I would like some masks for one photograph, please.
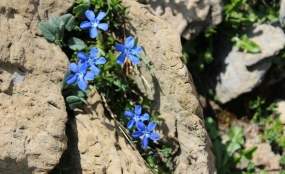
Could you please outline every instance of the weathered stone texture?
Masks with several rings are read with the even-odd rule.
[[[143,46],[146,59],[151,63],[151,67],[155,74],[155,77],[152,77],[144,64],[140,62],[139,70],[149,84],[151,89],[149,89],[147,84],[143,81],[141,77],[137,76],[136,80],[142,92],[147,93],[150,98],[154,99],[155,103],[152,107],[158,109],[160,115],[164,120],[157,128],[161,138],[161,142],[167,144],[175,149],[175,153],[177,156],[175,160],[178,165],[174,173],[189,173],[193,174],[208,173],[215,173],[214,159],[210,150],[210,141],[204,126],[203,112],[197,99],[197,94],[191,76],[182,60],[180,36],[176,33],[168,23],[158,17],[154,16],[142,5],[133,1],[125,1],[126,6],[130,6],[130,23],[129,28],[132,34],[139,37],[139,45]]]
[[[49,43],[42,37],[35,35],[40,32],[37,25],[39,21],[47,19],[50,14],[51,8],[54,14],[58,15],[67,10],[72,5],[71,1],[62,1],[58,0],[50,1],[29,0],[24,1],[12,0],[1,0],[0,3],[0,71],[0,117],[0,173],[7,174],[24,173],[47,173],[58,163],[61,156],[66,147],[65,124],[67,117],[64,100],[61,94],[61,81],[68,65],[68,59],[58,46]]]
[[[281,28],[265,24],[257,24],[245,30],[247,35],[248,35],[249,39],[258,44],[261,50],[260,53],[253,54],[240,51],[233,46],[228,47],[232,45],[227,42],[223,44],[223,38],[218,45],[217,50],[222,53],[216,57],[222,61],[223,61],[223,70],[218,76],[218,81],[215,90],[220,102],[225,103],[237,97],[242,94],[250,91],[261,83],[264,76],[267,71],[271,66],[272,62],[272,58],[277,55],[280,50],[284,48],[285,44],[285,35]]]
[[[222,13],[221,1],[219,0],[174,0],[149,0],[148,3],[152,11],[155,15],[159,16],[166,21],[171,24],[172,27],[182,36],[187,39],[191,39],[199,33],[204,31],[207,27],[211,27],[220,23],[222,19]]]
[[[63,97],[61,95],[61,84],[62,78],[68,66],[68,60],[59,47],[46,41],[40,34],[38,27],[38,22],[47,20],[52,15],[59,16],[70,8],[73,1],[51,0],[27,0],[21,3],[17,0],[0,0],[0,7],[0,107],[0,173],[6,174],[23,173],[47,173],[56,166],[67,144],[65,133],[65,123],[67,119]],[[190,75],[182,60],[180,37],[171,27],[168,23],[153,15],[140,4],[133,2],[126,2],[130,5],[131,31],[139,37],[139,44],[144,47],[147,60],[151,61],[153,70],[156,74],[156,78],[151,77],[141,62],[140,68],[153,90],[143,89],[144,85],[140,82],[141,78],[136,78],[141,89],[155,99],[154,106],[158,108],[164,121],[158,127],[158,132],[161,137],[161,142],[173,147],[176,158],[177,167],[175,173],[214,173],[215,169],[212,154],[210,150],[210,142],[204,127],[202,110],[197,99],[197,95]],[[71,163],[74,170],[69,170],[70,173],[150,173],[144,162],[138,153],[125,139],[114,122],[105,117],[102,105],[97,94],[91,94],[87,101],[92,105],[85,110],[77,110],[75,119],[68,120],[67,131],[69,138],[69,148],[62,160]]]
[[[129,174],[144,174],[151,173],[146,166],[143,159],[137,151],[133,149],[129,142],[124,137],[116,124],[115,124],[113,119],[108,119],[105,115],[103,106],[99,94],[94,91],[89,94],[88,100],[89,106],[83,110],[76,109],[74,119],[69,119],[67,126],[67,134],[69,138],[67,151],[64,154],[60,164],[62,166],[69,166],[68,170],[63,171],[63,173],[70,174],[79,174],[77,173],[91,174],[95,173],[101,174],[105,173],[110,174],[122,174],[120,173]]]

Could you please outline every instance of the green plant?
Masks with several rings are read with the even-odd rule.
[[[173,165],[173,158],[171,152],[172,154],[172,148],[168,147],[165,145],[163,145],[161,149],[161,150],[158,151],[154,149],[149,148],[149,149],[148,153],[142,153],[142,155],[146,160],[147,164],[151,170],[155,173],[160,173],[169,174],[173,173],[176,168],[178,164],[174,166]]]
[[[132,79],[135,74],[142,76],[137,69],[137,65],[141,60],[148,69],[151,75],[154,75],[148,62],[140,53],[144,50],[138,44],[138,38],[132,36],[126,37],[124,25],[128,17],[126,10],[128,8],[121,4],[121,0],[75,0],[75,7],[73,7],[73,14],[66,14],[59,17],[52,16],[49,23],[41,22],[38,25],[41,30],[43,35],[48,41],[59,45],[69,58],[70,62],[69,69],[64,76],[62,86],[62,94],[65,98],[66,104],[68,110],[74,110],[88,104],[86,100],[89,92],[96,90],[101,96],[112,118],[118,126],[127,125],[129,130],[120,129],[130,143],[137,145],[138,150],[143,153],[148,154],[143,156],[151,170],[161,173],[171,173],[176,168],[173,165],[172,149],[160,144],[156,144],[152,142],[148,143],[149,138],[155,141],[159,140],[159,135],[153,132],[158,122],[163,120],[159,118],[159,112],[154,110],[154,116],[151,121],[148,114],[141,114],[142,109],[149,110],[149,105],[153,102],[145,96],[141,96],[137,90],[138,88]],[[142,146],[129,137],[142,138]],[[74,117],[73,112],[69,112],[69,118]],[[128,110],[135,106],[135,112]],[[133,66],[134,71],[128,68]],[[129,121],[124,116],[131,118]],[[54,170],[61,169],[59,166]],[[147,127],[144,121],[148,123]]]
[[[285,155],[282,155],[281,159],[279,161],[280,165],[283,166],[285,165]]]
[[[259,46],[255,43],[253,41],[249,40],[247,35],[245,34],[240,37],[242,38],[237,37],[237,36],[232,38],[231,41],[235,43],[235,45],[234,46],[241,50],[247,50],[247,52],[252,53],[259,53],[261,50]]]
[[[216,166],[218,173],[228,174],[233,173],[231,169],[243,159],[251,160],[252,158],[253,153],[257,150],[257,146],[250,149],[246,150],[243,149],[244,139],[243,130],[239,127],[233,126],[227,134],[229,138],[229,140],[224,144],[222,144],[220,138],[216,125],[215,121],[211,118],[209,117],[207,118],[206,119],[206,125],[207,131],[211,133],[209,135],[213,143],[213,151],[215,156]]]
[[[256,100],[252,101],[249,102],[249,109],[253,110],[254,112],[253,117],[253,121],[259,125],[264,125],[265,123],[265,118],[263,116],[263,112],[262,107],[265,103],[265,99],[262,98],[258,96]]]

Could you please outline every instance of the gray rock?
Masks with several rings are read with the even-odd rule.
[[[56,166],[67,145],[67,141],[65,133],[65,123],[67,119],[64,100],[61,94],[61,81],[69,63],[67,58],[58,46],[47,42],[44,38],[39,36],[38,22],[47,20],[52,15],[58,16],[67,11],[72,5],[73,0],[65,1],[58,0],[50,1],[34,0],[24,3],[14,0],[1,0],[0,5],[0,35],[1,39],[0,46],[0,127],[0,166],[2,174],[29,173],[47,173]],[[180,38],[168,23],[152,15],[140,4],[133,2],[127,2],[131,4],[130,10],[132,19],[131,23],[140,39],[140,43],[145,49],[148,60],[153,62],[153,69],[157,77],[156,81],[149,76],[146,69],[141,68],[153,88],[150,94],[155,100],[155,104],[161,113],[161,117],[165,120],[158,128],[162,142],[171,146],[176,154],[176,161],[177,167],[175,173],[214,173],[215,169],[213,158],[210,148],[210,141],[204,127],[202,110],[197,99],[197,95],[190,75],[182,61]],[[68,122],[67,132],[74,135],[69,137],[69,147],[66,153],[71,156],[67,160],[64,155],[62,161],[74,160],[69,164],[74,164],[74,173],[150,173],[137,151],[130,146],[122,135],[113,121],[106,118],[103,113],[103,109],[98,96],[94,95],[88,99],[92,106],[83,111],[77,110],[75,119]]]
[[[19,173],[23,174],[38,173],[47,173],[58,163],[62,154],[66,148],[67,140],[65,134],[65,123],[67,119],[64,100],[61,94],[61,84],[62,78],[68,66],[68,60],[66,56],[59,47],[47,42],[45,39],[36,35],[39,31],[37,24],[44,16],[49,15],[51,10],[58,15],[67,10],[72,5],[71,1],[64,1],[57,0],[45,2],[37,0],[27,1],[5,0],[0,0],[0,36],[1,40],[0,45],[0,132],[0,173],[7,174],[12,174]]]
[[[115,123],[114,120],[106,117],[100,95],[95,90],[89,94],[88,100],[89,106],[83,110],[76,109],[75,114],[76,118],[68,120],[67,127],[67,134],[69,139],[68,144],[68,148],[61,160],[60,166],[69,166],[69,168],[62,172],[69,174],[75,174],[82,173],[91,174],[95,173],[101,174],[105,173],[110,174],[132,174],[136,173],[143,174],[151,173],[146,166],[144,161],[138,152],[130,144],[123,135],[119,128]]]
[[[146,67],[142,62],[139,65],[139,70],[143,76],[136,75],[135,80],[142,92],[146,94],[149,98],[154,99],[154,103],[151,108],[156,109],[161,113],[160,117],[164,120],[157,127],[158,132],[161,137],[161,142],[173,148],[176,155],[175,162],[178,165],[174,173],[189,173],[193,174],[208,173],[215,173],[214,158],[210,149],[211,144],[204,126],[203,112],[200,106],[195,88],[191,76],[182,60],[182,49],[179,35],[170,25],[159,17],[151,14],[144,6],[132,1],[128,1],[124,3],[130,7],[130,23],[129,28],[132,35],[138,36],[139,40],[139,45],[143,46],[146,60],[151,63],[151,67],[156,77],[152,77]]]
[[[282,124],[285,124],[285,101],[281,99],[276,101],[277,107],[277,109],[276,110],[279,115],[279,118]]]
[[[234,46],[231,51],[227,54],[229,55],[223,54],[227,57],[219,57],[224,60],[225,68],[224,66],[225,71],[219,74],[218,78],[218,82],[215,88],[216,89],[216,93],[221,103],[225,103],[237,97],[242,94],[250,91],[261,83],[264,75],[270,67],[272,63],[272,57],[276,55],[280,50],[284,48],[285,42],[285,36],[283,32],[279,27],[275,27],[268,25],[264,24],[260,25],[256,24],[253,28],[248,28],[247,32],[249,39],[250,39],[259,45],[261,49],[261,53],[253,54],[238,51]],[[227,48],[220,46],[221,52],[227,52]]]
[[[285,16],[285,0],[281,0],[280,5],[279,17],[282,18],[284,18]]]
[[[201,1],[193,0],[150,0],[148,1],[151,11],[156,15],[167,21],[180,35],[187,39],[191,39],[203,31],[208,27],[212,27],[220,23],[222,19],[222,8],[220,4],[222,2],[219,0],[199,0]]]

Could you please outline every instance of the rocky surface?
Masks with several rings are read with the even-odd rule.
[[[61,95],[61,84],[62,78],[68,66],[68,60],[59,47],[46,41],[40,34],[38,27],[38,22],[47,20],[52,15],[59,16],[67,11],[72,5],[72,0],[65,1],[59,0],[46,1],[42,0],[31,0],[21,4],[15,0],[1,0],[0,5],[0,36],[1,40],[0,47],[1,52],[0,59],[0,151],[0,173],[10,174],[19,173],[47,173],[57,165],[63,152],[67,147],[67,139],[65,133],[65,125],[67,118],[63,97]],[[152,91],[144,91],[156,100],[154,107],[158,108],[164,121],[157,127],[161,138],[161,142],[173,147],[176,156],[175,161],[178,165],[174,173],[215,173],[213,157],[210,148],[210,142],[204,127],[202,110],[197,99],[197,95],[190,75],[182,60],[180,37],[171,27],[168,23],[153,15],[140,4],[133,2],[125,2],[130,5],[132,31],[140,38],[139,44],[143,46],[148,60],[152,62],[152,67],[158,79],[153,79],[142,65],[141,70],[152,87]],[[83,110],[76,110],[76,118],[68,120],[66,132],[69,137],[68,148],[65,154],[61,159],[61,164],[68,164],[70,173],[150,173],[139,154],[122,135],[114,121],[106,118],[99,96],[95,92],[87,99],[91,106]],[[141,78],[137,78],[137,82],[140,84]]]
[[[285,0],[281,0],[280,2],[280,6],[279,17],[282,18],[284,18],[285,16]],[[285,19],[283,19],[283,20],[284,20]]]
[[[106,118],[100,96],[95,90],[89,94],[88,100],[89,106],[83,110],[76,109],[75,114],[75,118],[68,121],[67,126],[67,134],[69,138],[67,151],[64,154],[59,166],[68,169],[61,172],[68,174],[89,173],[99,173],[118,174],[122,173],[127,174],[136,174],[134,173],[142,174],[151,173],[146,166],[141,156],[130,144],[120,131],[118,125],[115,124],[113,119]]]
[[[260,84],[265,74],[270,67],[272,63],[272,57],[277,54],[280,50],[284,48],[285,44],[285,36],[281,28],[265,24],[260,25],[256,25],[252,27],[248,28],[247,34],[249,39],[253,41],[259,45],[262,51],[260,53],[254,54],[238,51],[235,47],[229,48],[230,43],[222,44],[217,44],[220,46],[216,48],[218,48],[222,53],[218,59],[224,60],[224,65],[223,70],[218,76],[218,82],[215,88],[217,97],[221,103],[225,103],[235,98],[244,93],[251,91],[252,89]]]
[[[182,36],[187,39],[191,39],[198,34],[204,31],[208,27],[216,25],[220,23],[222,19],[221,10],[222,12],[221,1],[219,0],[199,0],[201,1],[193,0],[154,0],[150,0],[146,3],[148,3],[151,10],[155,15],[159,16],[163,19],[170,23],[173,28]]]
[[[65,134],[65,123],[67,119],[64,100],[61,94],[61,81],[68,65],[68,59],[59,47],[49,43],[43,38],[38,36],[39,30],[37,25],[40,20],[47,20],[50,14],[58,15],[65,11],[72,5],[71,0],[67,1],[54,0],[48,1],[34,0],[24,1],[20,3],[16,0],[0,0],[0,7],[0,75],[0,152],[0,173],[7,174],[12,174],[19,173],[23,174],[38,173],[47,173],[58,163],[61,156],[66,148],[67,140]]]
[[[279,118],[282,124],[285,124],[285,101],[281,99],[280,99],[276,101],[277,106],[276,110],[279,116]]]
[[[203,112],[197,99],[197,94],[191,77],[185,65],[181,60],[182,56],[182,49],[180,41],[180,37],[174,29],[166,22],[159,17],[153,15],[143,6],[133,1],[124,1],[127,6],[130,6],[130,23],[129,28],[132,35],[138,36],[139,40],[139,45],[143,46],[144,50],[144,55],[150,64],[155,77],[152,77],[144,64],[140,62],[139,70],[146,80],[147,84],[138,74],[136,80],[141,91],[145,93],[155,101],[152,107],[156,109],[160,112],[160,117],[165,120],[156,127],[161,137],[160,142],[172,147],[176,156],[175,160],[177,167],[174,173],[189,173],[193,174],[208,173],[215,173],[214,159],[210,150],[211,144],[204,126]]]

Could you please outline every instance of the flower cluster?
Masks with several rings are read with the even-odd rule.
[[[91,47],[89,56],[86,52],[77,52],[78,63],[70,63],[69,69],[73,73],[66,78],[67,84],[74,84],[77,82],[78,87],[82,90],[86,89],[88,85],[88,81],[94,80],[95,76],[99,75],[100,71],[98,66],[106,63],[106,57],[100,57],[98,49],[95,47]],[[142,137],[142,143],[143,149],[147,147],[149,138],[154,141],[159,139],[159,135],[153,132],[156,126],[156,122],[150,122],[147,126],[142,122],[148,121],[150,117],[148,113],[141,114],[142,110],[141,106],[137,105],[134,112],[130,110],[126,110],[124,113],[126,117],[130,118],[126,128],[131,129],[135,125],[137,130],[132,133],[132,137],[137,138]],[[137,64],[140,62],[140,58],[138,56],[143,50],[141,46],[136,45],[136,41],[134,37],[130,36],[125,39],[124,44],[115,44],[115,51],[122,53],[117,57],[116,62],[121,65],[125,63],[126,58],[129,58],[133,64]],[[96,38],[99,34],[98,29],[105,31],[107,31],[109,27],[107,23],[101,23],[101,20],[106,16],[106,12],[99,12],[97,18],[94,11],[88,10],[85,13],[85,15],[89,21],[84,21],[80,24],[80,28],[83,30],[89,29],[89,34],[92,39]]]
[[[74,63],[70,64],[69,68],[72,73],[66,80],[67,84],[73,84],[78,82],[78,86],[81,90],[85,90],[87,87],[88,80],[94,80],[94,77],[100,73],[100,70],[97,65],[106,63],[106,59],[103,57],[98,57],[98,50],[95,46],[90,51],[90,56],[83,52],[78,52],[77,57],[79,60],[78,65]],[[134,64],[138,64],[140,60],[137,54],[142,53],[142,47],[135,44],[135,38],[131,36],[126,38],[124,45],[120,44],[115,44],[115,50],[122,53],[118,57],[116,62],[123,65],[127,56]],[[106,12],[99,12],[98,16],[96,17],[94,12],[90,10],[85,11],[85,15],[89,21],[83,21],[80,25],[80,29],[85,30],[90,29],[89,34],[91,38],[96,38],[98,35],[98,29],[105,31],[107,31],[109,27],[107,23],[101,23],[101,20],[106,16]]]
[[[155,122],[149,122],[148,126],[147,126],[142,122],[148,120],[149,120],[150,117],[148,113],[141,114],[142,109],[140,105],[136,105],[135,107],[135,111],[127,110],[124,113],[124,115],[130,119],[127,125],[127,128],[130,129],[135,125],[136,125],[137,131],[133,132],[132,135],[133,138],[137,138],[141,137],[142,139],[142,144],[143,148],[146,148],[148,144],[148,140],[149,138],[154,141],[158,140],[159,139],[159,135],[157,133],[153,133],[154,128],[155,130],[156,124]]]
[[[140,60],[138,59],[140,58],[135,55],[138,54],[142,52],[142,47],[140,46],[136,46],[135,43],[135,39],[131,36],[127,38],[126,39],[124,45],[120,44],[116,44],[115,46],[115,50],[122,53],[118,56],[117,61],[118,64],[123,64],[125,62],[125,58],[128,57],[134,64],[138,64]]]

